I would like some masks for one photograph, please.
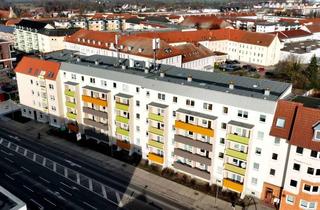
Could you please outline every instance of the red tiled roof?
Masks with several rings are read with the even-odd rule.
[[[316,33],[320,32],[320,24],[311,24],[313,25],[308,25],[306,26],[308,30],[312,33]]]
[[[270,34],[278,34],[279,39],[287,39],[306,36],[310,36],[313,34],[311,33],[310,33],[304,30],[299,29],[297,30],[291,30],[285,31],[273,32]]]
[[[297,108],[299,104],[294,102],[282,100],[278,101],[278,102],[271,129],[270,134],[272,136],[278,137],[280,138],[289,139],[292,129],[292,127],[294,123],[294,118]],[[285,120],[285,124],[284,128],[280,128],[276,126],[277,118],[281,118]]]
[[[9,18],[10,14],[10,11],[6,10],[0,10],[0,18],[4,18],[5,19]]]
[[[314,135],[314,131],[313,127],[320,121],[320,109],[312,108],[301,106],[299,106],[296,117],[293,129],[292,136],[290,140],[290,143],[297,146],[310,149],[313,150],[320,151],[320,142],[318,141],[314,141],[313,139]]]
[[[202,16],[198,15],[200,16],[189,16],[185,17],[183,21],[180,24],[180,25],[185,26],[192,27],[196,26],[202,29],[217,29],[221,28],[221,24],[225,21],[215,16]]]
[[[210,57],[208,56],[213,56],[214,54],[212,51],[200,44],[197,47],[196,45],[191,43],[186,43],[188,44],[178,45],[176,47],[180,52],[182,55],[182,63],[184,63],[196,60],[203,58]]]
[[[12,19],[8,19],[5,23],[6,26],[13,26],[20,22],[22,20],[19,18],[16,18]]]
[[[22,59],[18,64],[14,71],[17,73],[26,74],[32,76],[38,77],[42,71],[45,71],[44,78],[47,79],[52,80],[56,80],[56,78],[58,74],[60,66],[60,63],[51,61],[43,60],[38,58],[28,57],[24,56]]]

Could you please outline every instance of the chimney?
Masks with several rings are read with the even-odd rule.
[[[192,76],[190,75],[188,75],[187,80],[188,82],[192,82]]]
[[[160,72],[160,77],[162,77],[162,79],[165,75],[165,73],[164,72]]]
[[[267,87],[264,91],[264,95],[269,96],[270,94],[270,89],[268,88]]]
[[[235,83],[231,82],[229,84],[229,89],[234,89],[234,84]]]

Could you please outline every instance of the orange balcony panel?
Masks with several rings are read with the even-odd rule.
[[[83,101],[86,102],[91,103],[96,105],[105,106],[106,108],[107,104],[107,101],[103,99],[95,98],[93,98],[89,96],[83,95],[82,98]]]
[[[117,140],[116,144],[118,144],[116,145],[122,149],[129,150],[130,150],[131,146],[130,143],[120,140]]]
[[[191,131],[195,133],[197,133],[208,136],[213,137],[214,135],[214,131],[213,129],[205,128],[200,126],[194,125],[180,121],[175,121],[175,127],[177,128],[186,130]]]
[[[79,127],[77,125],[70,123],[67,125],[68,130],[75,133],[78,133],[79,129]]]
[[[154,162],[159,164],[163,164],[164,160],[165,159],[161,156],[156,154],[150,153],[148,155],[148,159]]]
[[[225,187],[233,191],[235,191],[241,193],[243,190],[243,184],[238,183],[228,179],[224,179],[223,182],[223,187]]]

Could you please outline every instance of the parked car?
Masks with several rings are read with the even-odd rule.
[[[256,68],[250,65],[244,65],[241,67],[245,70],[248,70],[249,72],[253,72],[257,71]]]
[[[265,70],[265,68],[261,67],[260,66],[257,70],[259,71],[257,72],[264,72]]]
[[[228,64],[240,64],[240,62],[236,60],[226,60],[225,63]]]
[[[240,65],[234,64],[231,64],[227,65],[228,66],[224,69],[227,71],[231,72],[236,71],[241,69]]]

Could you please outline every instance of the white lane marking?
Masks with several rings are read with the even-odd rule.
[[[73,166],[81,168],[82,166],[79,165],[69,160],[65,159],[64,158],[65,162],[66,162],[70,164],[72,166]]]
[[[22,166],[21,167],[21,168],[28,172],[32,172],[30,170]]]
[[[33,190],[28,187],[24,185],[23,186],[23,187],[32,192],[35,192]]]
[[[67,191],[62,188],[59,188],[61,191],[71,196],[72,196],[72,193],[71,193]]]
[[[0,151],[5,154],[8,155],[12,156],[13,154],[14,153],[9,153],[1,149]]]
[[[79,190],[77,187],[71,186],[68,185],[63,182],[61,182],[59,183],[70,189],[75,190]]]
[[[83,202],[84,204],[93,209],[97,210],[97,208],[84,201]]]
[[[45,209],[44,208],[44,207],[34,200],[32,199],[29,200],[36,204],[39,208],[41,210]]]
[[[56,204],[55,204],[51,201],[44,197],[43,199],[54,206],[56,206]]]
[[[48,183],[49,183],[51,182],[46,179],[40,176],[39,177],[40,179]]]
[[[4,159],[5,159],[10,162],[13,163],[14,163],[14,161],[10,159],[5,157]]]
[[[4,174],[5,176],[12,180],[16,180],[14,178],[6,174]]]

